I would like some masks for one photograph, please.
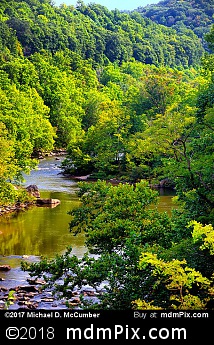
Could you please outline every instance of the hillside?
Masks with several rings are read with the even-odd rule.
[[[207,48],[206,42],[203,37],[209,32],[211,27],[214,22],[213,18],[214,12],[214,4],[213,0],[165,0],[158,3],[159,4],[149,5],[144,7],[140,7],[136,10],[141,14],[157,23],[176,29],[177,33],[183,32],[187,34],[187,29],[191,29],[198,37],[202,39],[203,46]]]
[[[79,0],[77,7],[62,5],[59,7],[53,6],[51,0],[28,0],[22,1],[11,0],[1,2],[0,9],[0,47],[2,52],[6,46],[13,54],[19,54],[21,49],[25,57],[40,51],[45,50],[54,53],[57,51],[67,49],[78,54],[84,59],[92,59],[94,64],[104,65],[109,62],[121,62],[130,60],[130,58],[134,58],[138,61],[145,63],[158,65],[166,65],[172,67],[185,67],[197,65],[200,61],[203,51],[200,41],[196,35],[191,31],[181,32],[177,35],[176,30],[159,25],[135,12],[129,14],[125,13],[121,13],[117,10],[111,11],[104,7],[96,4],[91,4],[87,6]]]
[[[157,23],[137,12],[123,13],[93,4],[87,6],[80,0],[76,6],[54,6],[51,0],[0,0],[0,213],[34,202],[23,184],[23,177],[38,165],[39,158],[51,154],[56,150],[66,150],[66,155],[61,165],[63,171],[70,179],[81,180],[77,188],[72,186],[66,197],[71,235],[81,233],[88,251],[97,257],[85,255],[81,258],[71,255],[71,246],[66,249],[60,246],[64,253],[49,262],[46,258],[31,265],[31,261],[23,261],[22,268],[41,278],[57,292],[57,298],[68,298],[66,305],[75,309],[73,291],[84,291],[83,286],[94,286],[96,294],[92,295],[92,301],[101,301],[93,309],[116,310],[146,309],[159,310],[208,310],[214,308],[214,173],[214,54],[205,51],[201,44],[202,37],[197,36],[186,22],[187,17],[168,27]],[[54,230],[46,232],[49,218],[43,220],[46,211],[40,213],[36,247],[40,244],[42,230],[45,234],[45,242],[52,245],[55,227],[63,216],[61,203],[56,222],[51,209],[47,210]],[[176,205],[170,214],[158,210],[158,192],[153,188],[174,188]],[[202,31],[207,32],[209,26],[202,14],[201,7],[189,9],[190,1],[171,1],[162,2],[173,12],[186,7],[194,23],[193,11],[198,10]],[[17,243],[31,235],[26,228],[22,236],[18,224],[15,229],[8,232],[10,239]],[[210,49],[214,51],[214,25],[205,38]],[[82,309],[93,307],[86,295],[79,295],[78,299],[81,303],[86,302]],[[38,255],[28,246],[30,252],[16,252],[12,255]],[[4,307],[8,307],[10,301],[7,297]],[[72,196],[75,188],[78,195]],[[34,218],[31,212],[30,225]],[[11,217],[12,223],[18,215]]]

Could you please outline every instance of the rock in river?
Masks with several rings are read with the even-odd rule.
[[[38,187],[35,185],[30,185],[26,187],[26,189],[30,195],[31,195],[37,198],[40,198],[40,193]]]
[[[9,271],[11,269],[10,265],[0,265],[0,271]]]
[[[36,203],[39,205],[56,205],[60,204],[60,200],[58,199],[48,199],[40,198],[36,200]]]

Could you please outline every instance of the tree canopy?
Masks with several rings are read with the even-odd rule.
[[[155,22],[175,29],[177,33],[184,34],[184,33],[188,34],[189,29],[193,31],[202,41],[204,48],[207,49],[207,43],[205,39],[205,35],[209,32],[211,28],[213,23],[214,7],[212,0],[164,0],[156,4],[146,5],[148,6],[138,8],[137,11],[148,18],[149,18]]]
[[[89,254],[80,260],[69,251],[50,262],[45,259],[29,268],[33,274],[47,274],[47,282],[69,297],[74,287],[81,287],[85,281],[97,290],[106,281],[105,293],[99,295],[100,305],[106,308],[169,308],[176,309],[213,307],[213,262],[214,178],[213,174],[214,122],[214,63],[213,50],[214,46],[213,7],[211,1],[184,1],[166,0],[156,5],[130,12],[110,11],[105,7],[95,4],[86,5],[80,0],[76,6],[55,6],[51,0],[11,0],[0,2],[0,206],[16,203],[27,197],[19,187],[22,182],[22,174],[30,171],[39,162],[34,158],[58,148],[66,149],[67,155],[62,165],[63,171],[71,176],[88,175],[99,182],[79,184],[80,206],[71,212],[70,228],[73,234],[84,230]],[[172,216],[158,212],[155,206],[157,194],[151,187],[166,183],[176,191],[177,208],[172,211]],[[117,187],[110,183],[113,178],[121,182]],[[57,284],[57,278],[63,279],[64,285]]]

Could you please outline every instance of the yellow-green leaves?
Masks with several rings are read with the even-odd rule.
[[[150,269],[150,274],[155,277],[154,286],[153,284],[154,294],[156,290],[157,292],[160,285],[164,284],[166,288],[169,292],[169,297],[168,297],[171,302],[171,307],[177,309],[187,309],[204,308],[206,300],[200,299],[199,294],[203,291],[207,293],[212,285],[210,280],[194,269],[187,266],[186,260],[179,260],[175,259],[171,261],[166,262],[163,260],[158,258],[156,254],[146,252],[141,255],[139,262],[139,268],[143,270],[144,269]],[[136,301],[138,306],[139,307],[144,304],[140,301]]]
[[[193,241],[197,243],[202,241],[202,245],[200,247],[201,250],[208,249],[211,255],[214,255],[214,230],[212,225],[210,224],[206,225],[202,225],[202,224],[196,221],[192,221],[189,223],[189,227],[192,227],[193,225],[193,231],[192,233]]]

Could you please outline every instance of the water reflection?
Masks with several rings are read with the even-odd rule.
[[[173,196],[177,195],[176,194],[174,190],[167,190],[163,191],[161,190],[159,191],[160,195],[160,198],[158,203],[157,206],[158,211],[163,212],[167,212],[170,216],[172,212],[173,207],[174,208],[177,208],[177,206],[173,201]]]
[[[34,206],[26,211],[21,211],[15,214],[0,218],[0,255],[10,256],[11,255],[28,255],[54,257],[56,253],[60,253],[64,252],[67,246],[71,245],[75,254],[80,256],[85,252],[84,243],[84,236],[81,234],[75,237],[70,234],[68,226],[70,218],[67,212],[78,205],[79,202],[75,195],[75,191],[77,187],[76,182],[63,177],[60,173],[60,167],[61,159],[57,160],[53,157],[48,157],[41,161],[37,170],[33,170],[29,176],[25,176],[25,185],[35,184],[38,186],[42,198],[49,198],[58,199],[62,202],[55,208],[47,207],[38,207]]]
[[[62,202],[55,208],[47,207],[38,207],[34,206],[26,211],[20,211],[19,213],[5,217],[1,217],[0,222],[0,255],[8,256],[15,255],[21,256],[26,255],[54,257],[56,253],[63,253],[68,245],[73,246],[73,253],[81,257],[86,250],[84,246],[84,234],[74,236],[70,234],[68,226],[70,219],[68,211],[77,206],[79,202],[75,194],[77,186],[76,182],[64,177],[60,173],[60,166],[62,158],[48,157],[41,161],[37,170],[33,170],[29,176],[25,176],[26,180],[25,185],[35,184],[38,186],[42,198],[51,198],[58,199]],[[168,191],[160,190],[160,201],[157,208],[161,211],[166,211],[170,213],[172,206],[173,208],[172,197]],[[174,190],[170,193],[174,194]]]
[[[58,199],[62,202],[54,208],[48,207],[38,207],[34,206],[26,211],[21,211],[15,214],[0,218],[0,265],[6,264],[11,266],[11,270],[6,272],[0,271],[0,277],[6,280],[1,282],[1,286],[11,288],[21,284],[26,283],[26,279],[29,277],[27,272],[23,272],[20,268],[20,263],[23,259],[33,262],[39,260],[40,256],[45,256],[50,258],[54,257],[56,253],[61,253],[65,252],[67,245],[72,246],[74,254],[80,257],[87,251],[84,245],[84,234],[76,236],[71,235],[68,228],[70,217],[67,212],[80,204],[75,193],[77,186],[76,182],[64,177],[60,173],[60,166],[62,158],[48,157],[41,161],[37,170],[33,170],[29,176],[25,176],[26,181],[24,185],[37,184],[42,198],[49,198]],[[173,206],[172,201],[172,196],[176,193],[163,190],[159,190],[160,196],[160,201],[157,208],[161,211],[166,211],[170,213]],[[23,258],[23,255],[28,257]]]
[[[63,252],[68,245],[73,245],[75,252],[82,251],[84,244],[84,237],[81,235],[75,237],[70,234],[68,227],[70,217],[67,213],[69,210],[78,205],[78,200],[73,197],[72,195],[60,192],[41,192],[42,197],[49,198],[57,198],[61,200],[61,204],[55,208],[41,207],[33,207],[26,211],[22,211],[15,215],[2,218],[0,224],[0,241],[1,255],[40,255],[52,257],[57,253]]]

